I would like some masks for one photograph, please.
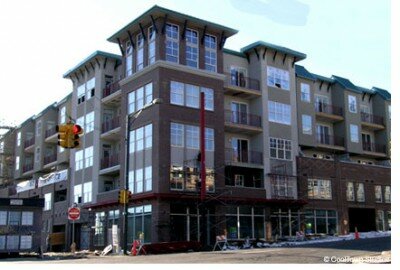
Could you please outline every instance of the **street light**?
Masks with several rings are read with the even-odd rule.
[[[139,110],[135,112],[132,116],[129,114],[126,115],[126,132],[125,141],[126,145],[125,150],[126,148],[125,163],[125,184],[124,186],[125,190],[129,190],[129,159],[130,153],[129,154],[130,135],[130,129],[134,122],[139,116],[143,111],[149,108],[154,105],[159,104],[163,102],[161,98],[156,98],[149,103],[145,105]],[[125,254],[128,254],[127,250],[128,242],[127,244],[128,238],[127,239],[128,227],[128,203],[124,203],[124,210],[123,215],[124,213],[123,224],[124,234],[123,241],[123,249]]]

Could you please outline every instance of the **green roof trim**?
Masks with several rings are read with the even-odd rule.
[[[247,58],[245,54],[241,52],[236,51],[225,48],[223,49],[223,53],[224,53],[240,57],[245,58]]]
[[[237,30],[201,19],[185,14],[172,10],[155,5],[149,9],[136,18],[107,39],[107,41],[116,43],[118,37],[125,33],[133,26],[140,22],[146,17],[150,18],[150,15],[153,15],[158,12],[159,13],[168,14],[168,18],[173,17],[180,19],[184,19],[213,28],[217,28],[225,31],[225,35],[230,36],[239,32]]]
[[[351,91],[362,94],[363,92],[349,80],[345,78],[334,75],[332,75],[332,78],[344,88]]]
[[[299,77],[307,79],[314,81],[316,80],[316,77],[312,75],[309,71],[302,66],[298,65],[295,65],[295,73],[297,77]]]
[[[287,54],[293,56],[299,60],[303,60],[308,56],[305,54],[300,52],[284,47],[266,42],[262,41],[257,41],[253,43],[252,43],[241,49],[241,52],[244,53],[249,51],[257,47],[264,47],[272,49],[282,53]]]
[[[372,95],[376,94],[376,90],[375,92],[374,90],[363,87],[357,86],[358,89],[364,93],[366,93]]]
[[[332,78],[330,78],[320,75],[313,73],[311,73],[317,80],[322,81],[328,82],[331,83],[335,83],[335,79],[334,81]]]
[[[373,90],[384,99],[390,101],[391,99],[391,93],[386,90],[376,87],[373,87],[372,90]]]
[[[122,59],[120,55],[118,55],[102,51],[96,51],[83,60],[73,68],[66,72],[63,76],[63,78],[65,78],[69,77],[72,73],[81,68],[88,62],[89,62],[99,56],[106,58],[111,58],[116,60],[119,61]]]

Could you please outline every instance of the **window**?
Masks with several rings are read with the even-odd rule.
[[[41,136],[42,124],[41,120],[40,122],[39,120],[36,124],[36,136]]]
[[[227,234],[228,232],[227,239],[242,239],[251,238],[256,239],[265,237],[265,232],[264,219],[265,221],[264,211],[262,208],[243,206],[237,207],[228,207],[226,217]]]
[[[152,83],[150,83],[133,91],[128,94],[128,113],[131,114],[137,111],[138,111],[145,106],[145,105],[150,103],[153,99],[153,90]]]
[[[376,185],[374,189],[375,191],[375,202],[380,203],[381,203],[383,198],[382,197],[382,187],[377,185]]]
[[[349,112],[356,113],[357,113],[357,104],[356,97],[351,95],[348,95],[349,111]]]
[[[347,182],[347,186],[346,193],[347,201],[353,201],[355,200],[354,191],[354,183],[352,182]]]
[[[214,93],[213,89],[202,87],[201,86],[200,92],[204,92],[205,108],[205,110],[213,111],[214,109],[214,101],[213,103],[214,97]]]
[[[82,201],[82,184],[78,184],[80,185],[75,185],[74,188],[74,202],[77,203],[81,203]]]
[[[133,153],[139,151],[143,151],[144,149],[148,149],[152,147],[152,124],[150,124],[143,127],[141,127],[131,131],[130,138],[130,142],[129,153]]]
[[[267,69],[267,84],[268,86],[280,88],[286,90],[290,90],[290,80],[289,73],[288,71],[273,67],[268,66]]]
[[[85,101],[85,83],[77,87],[77,100],[78,98],[77,103],[79,104]]]
[[[230,68],[230,84],[235,86],[251,88],[252,87],[251,82],[251,81],[247,79],[247,69],[242,67],[232,66]]]
[[[75,171],[81,170],[83,167],[83,150],[80,150],[75,152]]]
[[[6,246],[6,236],[4,235],[0,235],[0,250],[4,250]]]
[[[187,29],[185,33],[186,43],[186,65],[191,67],[198,68],[198,32],[190,29]]]
[[[87,81],[86,84],[86,97],[88,101],[91,97],[93,97],[95,93],[95,77],[93,77],[93,78]]]
[[[389,186],[385,186],[385,193],[384,195],[385,203],[390,203],[391,201],[391,187]]]
[[[127,41],[126,46],[126,52],[125,56],[126,64],[126,75],[127,77],[131,75],[133,72],[133,68],[132,70],[133,64],[133,47],[130,41]]]
[[[17,135],[17,146],[20,146],[21,142],[21,132],[18,132]]]
[[[311,100],[310,93],[310,85],[308,84],[302,83],[300,84],[301,88],[301,101],[308,102],[312,101]]]
[[[274,180],[272,184],[272,196],[276,198],[283,198],[281,197],[288,198],[294,198],[295,196],[294,185],[294,181],[290,180],[288,177],[281,175],[276,175]]]
[[[15,170],[18,171],[19,170],[20,162],[20,157],[18,156],[16,156],[15,165]]]
[[[24,225],[29,226],[33,225],[33,212],[28,212],[24,211],[23,213],[22,211],[22,218],[21,225]]]
[[[135,170],[131,170],[128,175],[129,190],[131,190],[133,194],[134,193],[140,193],[150,191],[152,190],[152,166],[148,166],[144,168],[139,168]]]
[[[388,117],[390,121],[391,119],[391,105],[388,105]]]
[[[167,24],[166,27],[166,61],[178,63],[179,61],[179,33],[178,29],[179,29],[177,25]]]
[[[7,211],[0,211],[0,225],[7,225]]]
[[[86,113],[85,121],[86,125],[85,126],[85,134],[86,134],[94,130],[94,112],[95,111],[91,112],[87,114]]]
[[[141,234],[143,234],[143,242],[146,243],[150,242],[151,238],[152,222],[152,205],[145,205],[143,206],[133,207],[128,209],[128,224],[132,224],[132,226],[128,233],[127,239],[128,243],[132,243],[134,239],[138,239]]]
[[[377,230],[380,231],[384,231],[385,229],[385,228],[384,211],[382,210],[377,210],[376,213],[376,222]]]
[[[173,190],[183,190],[184,186],[184,174],[183,167],[179,166],[171,166],[170,177],[170,189]]]
[[[46,193],[44,197],[45,201],[44,209],[45,211],[47,210],[51,210],[52,196],[52,194],[50,193]]]
[[[370,114],[371,112],[371,110],[369,106],[365,105],[360,105],[360,111],[361,113]]]
[[[95,215],[95,226],[94,245],[97,246],[104,246],[105,242],[106,224],[105,216],[105,212],[97,212]]]
[[[244,185],[244,175],[239,175],[235,174],[234,176],[235,182],[235,186],[238,186],[243,187]]]
[[[20,238],[20,249],[31,249],[32,247],[32,236],[30,235],[21,235]]]
[[[137,35],[137,41],[136,46],[137,44],[136,57],[136,71],[143,69],[144,65],[144,39],[142,34],[141,33]]]
[[[80,127],[84,127],[85,121],[85,116],[84,116],[77,118],[76,123],[76,124],[82,126]]]
[[[144,177],[145,181],[144,190],[147,191],[151,191],[152,189],[152,166],[147,166],[144,171]]]
[[[60,124],[62,124],[66,122],[66,108],[65,106],[61,108],[60,111]]]
[[[357,194],[356,194],[357,196],[356,197],[358,202],[365,202],[365,201],[364,184],[362,183],[357,183],[356,186],[357,190],[356,188]]]
[[[184,139],[183,135],[184,129],[184,125],[175,123],[171,123],[171,146],[174,146],[183,147],[184,143]]]
[[[36,163],[40,162],[41,158],[40,154],[41,150],[42,149],[38,146],[37,145],[35,152],[35,161]]]
[[[214,129],[209,128],[205,128],[205,150],[208,151],[214,151]]]
[[[21,221],[21,212],[17,211],[9,211],[9,215],[8,224],[11,226],[19,226]]]
[[[291,141],[277,138],[270,138],[270,157],[276,159],[291,160]]]
[[[85,155],[85,168],[87,168],[93,165],[93,146],[85,148],[84,157]]]
[[[199,87],[197,86],[187,84],[186,86],[185,97],[185,102],[187,107],[195,108],[199,108]]]
[[[268,105],[269,121],[278,123],[283,124],[290,125],[291,123],[291,109],[290,105],[276,102],[272,101],[268,101]]]
[[[207,33],[204,37],[205,51],[205,69],[209,71],[216,72],[217,70],[217,59],[216,42],[216,38],[215,36],[207,35]]]
[[[331,180],[313,179],[308,179],[308,197],[311,199],[325,199],[329,200],[332,199],[331,184]]]
[[[313,135],[312,134],[312,120],[310,115],[304,115],[303,113],[302,118],[302,128],[303,134]]]
[[[86,182],[88,183],[84,183],[83,188],[83,203],[87,203],[92,201],[92,182]]]
[[[7,250],[17,250],[19,247],[19,235],[7,235]]]
[[[149,65],[155,62],[155,43],[156,33],[153,27],[154,26],[150,26],[148,30],[148,63]]]
[[[135,173],[135,188],[134,193],[139,193],[143,192],[143,169],[141,168],[139,169],[137,169]]]
[[[171,81],[170,86],[170,100],[171,104],[182,105],[183,107],[184,103],[184,84],[179,82]]]
[[[350,138],[351,142],[353,142],[358,143],[359,141],[358,126],[356,125],[350,124]]]
[[[195,149],[199,149],[199,128],[198,126],[194,126],[186,125],[186,147],[188,148]]]

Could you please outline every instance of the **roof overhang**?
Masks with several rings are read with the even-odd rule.
[[[277,52],[288,55],[293,57],[295,62],[302,60],[303,60],[308,56],[305,54],[297,51],[284,47],[266,42],[262,41],[257,41],[241,49],[241,52],[244,53],[248,52],[252,50],[260,47],[263,48],[271,49]]]

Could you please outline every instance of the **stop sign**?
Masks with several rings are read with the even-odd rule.
[[[71,220],[79,220],[80,218],[80,208],[76,207],[70,207],[68,210],[68,219]]]

